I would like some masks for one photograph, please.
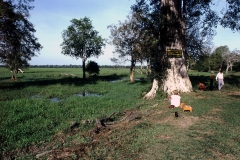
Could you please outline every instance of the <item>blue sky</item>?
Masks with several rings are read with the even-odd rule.
[[[130,12],[131,5],[135,4],[135,0],[34,0],[36,1],[32,4],[36,7],[30,11],[30,21],[34,24],[36,31],[35,35],[38,39],[43,48],[40,53],[37,57],[33,57],[29,64],[34,65],[81,65],[82,63],[81,59],[77,60],[71,57],[61,54],[61,49],[60,45],[62,42],[62,31],[66,29],[70,25],[71,25],[70,21],[74,18],[78,19],[86,17],[89,17],[95,30],[97,30],[103,38],[109,38],[110,34],[110,30],[106,28],[109,25],[118,23],[118,21],[124,21],[126,17]],[[228,45],[231,51],[236,48],[240,49],[240,33],[233,33],[228,29],[222,29],[221,27],[217,29],[218,34],[214,39],[215,46]],[[113,50],[113,46],[108,45],[103,49],[104,55],[99,56],[99,59],[93,58],[88,59],[96,62],[100,65],[114,65],[110,60],[113,56],[112,52]]]

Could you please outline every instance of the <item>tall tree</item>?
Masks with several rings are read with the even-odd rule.
[[[127,16],[127,20],[123,22],[119,22],[119,24],[117,25],[109,25],[108,28],[110,29],[111,33],[110,39],[112,40],[111,43],[115,46],[115,50],[114,53],[118,55],[118,58],[124,61],[130,61],[130,81],[134,83],[134,75],[135,65],[139,58],[140,57],[138,49],[140,38],[139,31],[140,26],[139,25],[137,19],[136,14],[132,13],[131,15]]]
[[[182,13],[181,6],[182,6],[180,1],[174,1],[172,0],[168,1],[164,0],[160,1],[152,0],[149,1],[139,0],[137,5],[133,6],[133,10],[139,13],[143,17],[142,19],[145,24],[145,29],[152,36],[151,45],[151,62],[153,77],[153,83],[151,91],[147,94],[146,94],[144,98],[151,99],[155,97],[156,93],[159,88],[159,82],[161,85],[161,89],[169,93],[176,89],[183,92],[191,91],[191,84],[188,76],[186,73],[185,59],[183,53],[185,50],[185,36],[185,26],[184,19]],[[178,58],[174,57],[168,57],[167,50],[179,51]]]
[[[61,45],[62,47],[62,54],[67,55],[73,57],[77,59],[81,58],[82,60],[83,79],[87,78],[86,77],[86,69],[85,64],[87,59],[94,56],[97,57],[103,53],[102,51],[102,47],[105,46],[105,41],[102,37],[98,35],[98,31],[94,30],[94,28],[92,25],[92,23],[89,18],[85,17],[84,18],[77,20],[79,19],[72,19],[71,22],[72,23],[67,29],[62,32],[62,35],[63,41]]]
[[[7,0],[5,1],[1,0],[0,3],[0,58],[0,62],[4,64],[8,68],[13,71],[13,78],[15,79],[16,75],[15,75],[20,67],[25,67],[29,66],[28,61],[40,51],[42,47],[38,42],[36,37],[34,35],[35,30],[33,24],[28,21],[29,15],[29,10],[34,9],[30,4],[34,0],[16,1]]]
[[[211,9],[213,0],[195,1],[197,0],[135,0],[138,2],[131,8],[136,12],[140,13],[143,17],[142,20],[146,25],[145,30],[151,31],[155,38],[152,39],[152,43],[156,44],[151,47],[153,55],[151,56],[154,73],[154,79],[151,91],[143,98],[150,99],[154,98],[160,84],[161,89],[169,93],[173,90],[177,89],[181,92],[188,92],[192,91],[192,85],[189,79],[185,63],[186,65],[185,57],[189,54],[194,54],[188,52],[188,44],[186,41],[190,32],[196,30],[196,23],[200,31],[198,35],[204,38],[214,36],[214,27],[216,27],[218,23],[225,24],[224,17],[220,17],[216,12]],[[228,0],[229,5],[235,9],[237,16],[235,16],[236,23],[232,25],[226,26],[234,30],[239,30],[237,26],[240,19],[238,6],[234,6],[234,4],[238,4],[237,0]],[[200,48],[195,47],[192,51],[196,51]],[[225,15],[231,16],[231,14],[227,13]],[[177,51],[178,56],[174,56]],[[228,10],[233,11],[230,7]]]

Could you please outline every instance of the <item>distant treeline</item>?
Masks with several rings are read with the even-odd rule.
[[[30,65],[29,68],[82,68],[82,65]],[[130,66],[122,65],[116,65],[118,66],[114,65],[99,65],[100,68],[130,68]],[[140,69],[140,66],[135,66],[136,69]],[[4,65],[0,65],[0,67],[4,67],[2,68],[6,67]]]

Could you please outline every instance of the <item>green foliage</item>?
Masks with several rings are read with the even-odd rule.
[[[0,62],[12,71],[17,72],[18,68],[27,67],[29,66],[28,61],[32,59],[30,58],[37,55],[35,54],[40,51],[42,47],[38,42],[36,37],[34,35],[35,30],[33,24],[28,21],[29,15],[30,17],[29,10],[33,8],[30,4],[33,0],[18,1],[19,2],[7,0],[8,1],[0,1],[0,23],[1,21],[0,30],[0,36],[5,38],[1,38],[0,49],[1,54],[0,55]]]
[[[98,31],[94,30],[94,28],[92,25],[92,23],[89,18],[85,17],[84,18],[77,20],[79,19],[72,19],[71,22],[72,23],[67,29],[62,32],[62,35],[63,41],[61,45],[62,47],[62,54],[67,55],[73,57],[77,59],[81,58],[82,59],[83,73],[83,77],[85,80],[85,61],[89,58],[94,56],[97,57],[102,54],[103,54],[102,49],[105,45],[104,41],[105,41],[102,37],[98,35]]]
[[[223,17],[220,20],[220,24],[225,28],[229,28],[234,31],[239,31],[240,29],[240,20],[239,22],[240,16],[239,14],[240,10],[239,12],[240,1],[236,0],[229,0],[227,1],[228,5],[227,11],[223,14],[222,13]]]
[[[206,72],[206,71],[215,70],[219,70],[220,68],[224,69],[226,65],[224,63],[223,54],[229,52],[230,52],[228,46],[219,46],[221,47],[217,47],[212,53],[204,54],[202,54],[198,56],[196,64],[194,65],[192,69],[194,70]]]
[[[96,75],[98,75],[100,70],[98,64],[96,62],[92,61],[88,61],[87,65],[86,66],[86,72],[88,72],[89,76]]]
[[[198,56],[199,58],[195,65],[191,68],[194,70],[196,70],[200,72],[204,72],[209,71],[209,56],[207,55],[202,55]]]
[[[89,18],[85,17],[82,19],[72,19],[71,22],[72,24],[65,30],[64,30],[62,34],[63,42],[61,45],[62,47],[62,52],[64,55],[68,55],[73,57],[77,59],[80,58],[85,58],[85,60],[90,57],[94,56],[98,56],[103,53],[102,52],[102,47],[105,46],[104,41],[101,36],[98,35],[98,31],[94,30],[94,28]]]
[[[222,55],[227,52],[229,52],[229,50],[228,46],[219,46],[221,47],[217,47],[210,57],[210,63],[211,61],[210,65],[213,71],[214,70],[218,70],[223,67],[223,60]]]
[[[234,66],[233,67],[233,71],[239,72],[240,70],[240,62],[236,62]]]

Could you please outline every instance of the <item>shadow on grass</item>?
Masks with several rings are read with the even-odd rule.
[[[228,95],[228,96],[239,99],[240,97],[240,95],[237,95],[232,94]]]
[[[130,82],[129,80],[129,85],[136,84],[136,83],[145,84],[149,82],[151,80],[147,78],[138,78],[137,80],[136,78],[134,82]]]
[[[42,72],[34,71],[27,71],[23,73],[28,74],[36,74],[49,73],[62,73],[62,71],[40,71]]]
[[[97,81],[108,81],[119,80],[123,77],[124,77],[128,76],[124,74],[120,75],[112,74],[114,75],[100,76],[95,76],[87,78],[84,80],[83,78],[75,77],[62,77],[58,79],[32,79],[23,81],[25,80],[21,78],[17,79],[22,81],[12,81],[11,83],[10,78],[8,82],[1,83],[0,85],[0,89],[4,90],[5,89],[17,89],[26,87],[31,86],[44,86],[57,84],[66,85],[71,85],[82,86],[86,84],[97,84]]]
[[[210,80],[209,76],[205,76],[201,75],[203,76],[189,76],[191,83],[192,81],[192,86],[195,87],[199,86],[198,85],[198,82],[202,82],[203,83],[207,86],[209,85],[210,81]],[[225,76],[224,80],[225,84],[228,84],[232,86],[239,87],[240,85],[239,86],[240,82],[240,76],[232,75],[229,75]],[[214,85],[217,85],[216,81]],[[215,79],[214,80],[215,82]]]
[[[0,78],[0,81],[9,80],[9,77],[2,77],[4,78]]]
[[[230,76],[226,76],[224,79],[224,82],[230,84],[232,86],[238,86],[239,88],[240,84],[240,76],[232,75],[228,75]]]
[[[192,86],[197,86],[199,82],[201,82],[205,84],[206,86],[210,81],[209,76],[189,76],[191,83],[192,81]]]

